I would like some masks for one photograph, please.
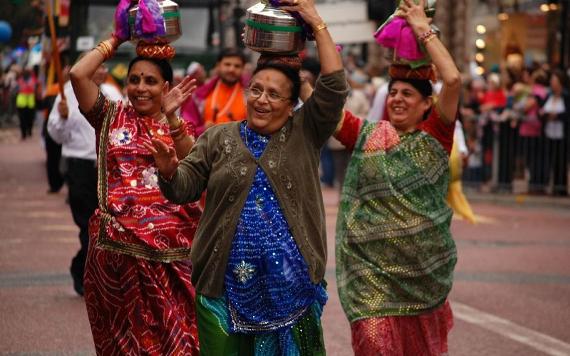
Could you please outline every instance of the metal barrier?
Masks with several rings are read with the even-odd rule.
[[[463,174],[463,181],[465,186],[488,192],[547,194],[562,196],[568,194],[570,148],[569,139],[570,135],[568,123],[564,129],[562,136],[546,132],[544,122],[537,135],[530,135],[519,128],[522,121],[507,113],[492,112],[481,114],[464,122],[464,130],[470,153]]]

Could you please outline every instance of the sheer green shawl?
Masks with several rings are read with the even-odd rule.
[[[398,144],[386,151],[371,141],[384,139],[379,133],[380,124],[364,122],[348,168],[342,193],[337,223],[336,251],[337,281],[341,303],[350,322],[363,318],[396,315],[416,315],[441,305],[445,300],[451,288],[453,271],[456,261],[456,249],[449,230],[452,213],[446,202],[449,173],[447,153],[437,140],[423,131],[419,131],[401,136]]]

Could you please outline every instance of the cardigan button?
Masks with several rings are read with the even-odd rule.
[[[213,252],[216,253],[218,252],[218,248],[216,248],[218,247],[214,248]]]
[[[232,202],[235,200],[235,196],[234,195],[230,195],[228,198],[229,201]]]

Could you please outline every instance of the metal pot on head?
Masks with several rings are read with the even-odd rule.
[[[249,48],[255,51],[264,53],[267,52],[277,54],[292,54],[300,52],[304,47],[305,41],[302,30],[302,27],[298,20],[288,12],[272,6],[268,0],[261,0],[261,2],[254,5],[247,9],[246,17],[244,43]]]
[[[180,23],[180,16],[179,5],[173,1],[169,0],[157,0],[162,18],[157,25],[162,25],[164,30],[160,29],[154,34],[140,34],[140,29],[136,30],[135,23],[136,17],[139,10],[138,0],[133,0],[133,5],[128,12],[128,20],[131,38],[129,39],[134,43],[141,41],[149,43],[170,43],[178,39],[182,34]]]

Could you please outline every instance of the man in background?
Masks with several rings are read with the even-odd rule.
[[[205,84],[199,87],[193,95],[194,99],[191,101],[195,107],[192,109],[186,108],[181,111],[183,118],[193,123],[199,134],[205,129],[217,124],[234,121],[240,121],[246,118],[245,82],[242,77],[246,61],[244,54],[240,50],[233,48],[227,48],[222,50],[217,59],[215,71],[217,75]]]
[[[64,174],[65,180],[68,186],[70,208],[74,221],[79,228],[80,249],[72,260],[70,270],[73,280],[74,289],[79,295],[83,296],[83,279],[85,262],[88,248],[88,221],[98,205],[97,192],[96,140],[94,129],[80,112],[70,80],[64,86],[65,101],[59,94],[56,98],[48,119],[48,132],[54,141],[62,145],[62,156],[65,161],[66,168]],[[118,101],[122,100],[122,95],[113,85],[104,83],[107,76],[107,69],[103,65],[94,73],[93,81],[99,85],[102,93],[111,100]]]

